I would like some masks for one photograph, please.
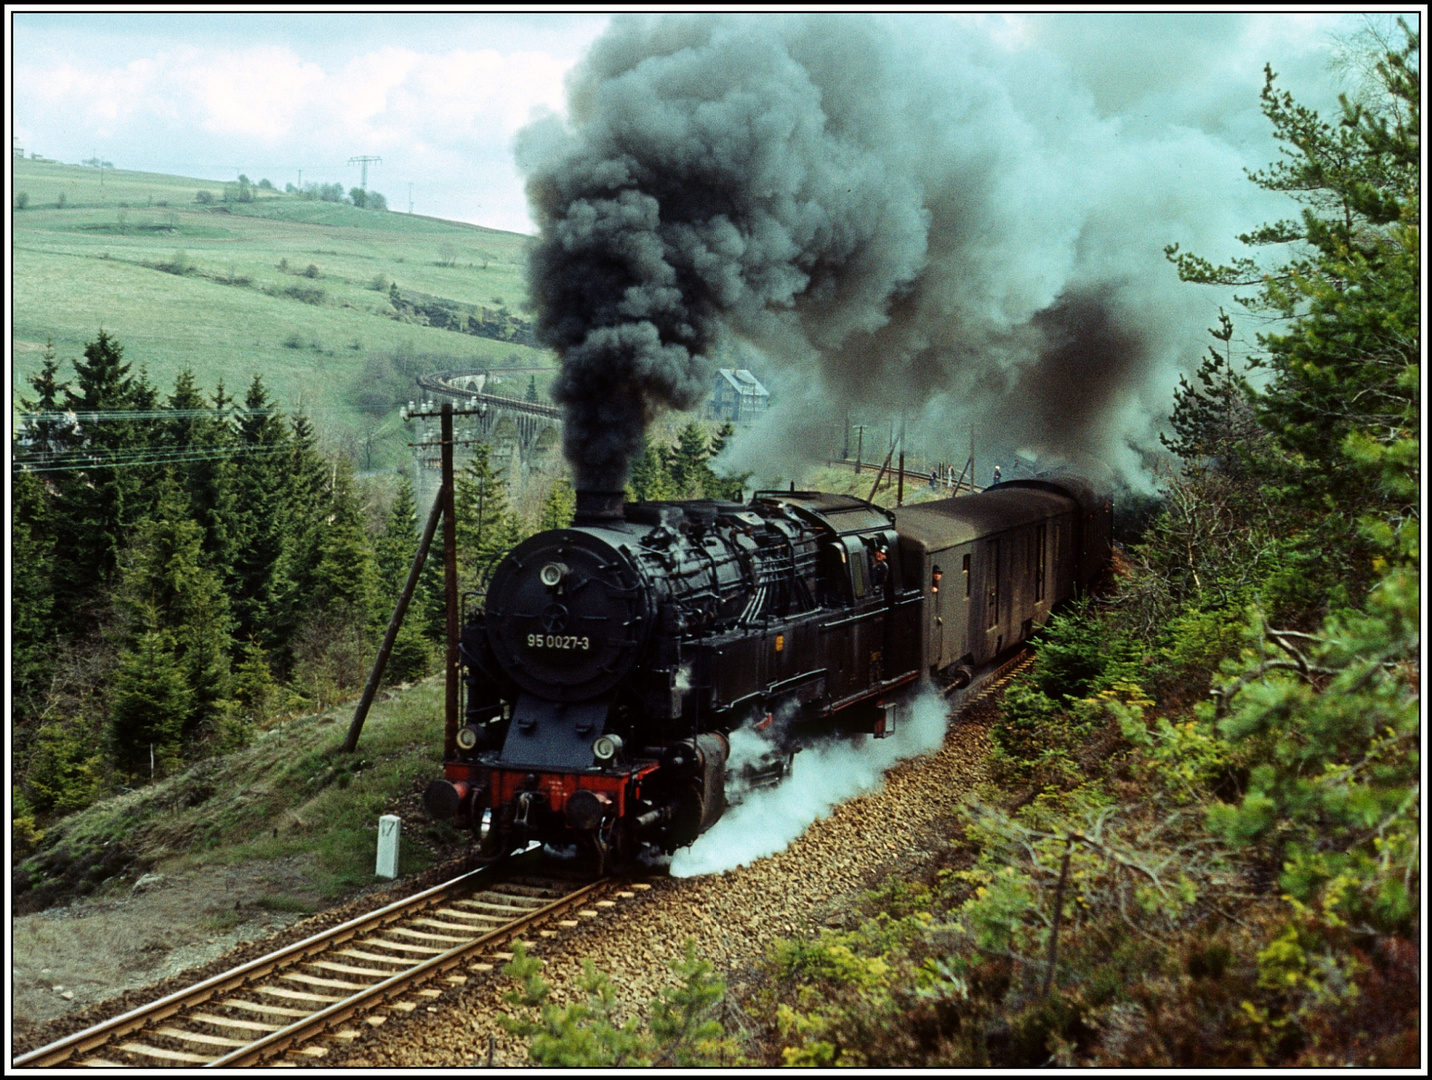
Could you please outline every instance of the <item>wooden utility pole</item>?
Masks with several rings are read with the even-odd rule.
[[[458,410],[449,402],[443,402],[440,411],[441,486],[429,515],[425,531],[403,592],[399,599],[358,709],[351,724],[344,748],[350,751],[355,749],[364,722],[435,534],[439,518],[443,521],[443,547],[446,620],[444,757],[452,757],[456,751],[456,734],[459,727],[459,598],[456,558],[456,537],[453,415],[477,415],[485,406]],[[432,412],[410,406],[401,410],[402,419],[432,418]]]
[[[439,496],[443,503],[446,628],[446,650],[445,673],[446,682],[444,760],[455,756],[458,726],[459,672],[459,627],[453,455],[453,405],[445,401],[441,407],[441,464],[443,481]]]

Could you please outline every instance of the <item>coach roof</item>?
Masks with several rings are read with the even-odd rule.
[[[1078,505],[1074,499],[1053,491],[1020,486],[997,488],[975,495],[922,503],[904,507],[896,511],[896,526],[901,536],[921,545],[927,551],[936,551],[982,538],[995,536],[1021,526],[1046,520],[1064,514],[1077,514]]]

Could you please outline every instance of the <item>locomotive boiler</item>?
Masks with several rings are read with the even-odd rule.
[[[841,734],[891,735],[900,691],[927,676],[945,684],[961,684],[1047,621],[1051,608],[1091,581],[1109,560],[1111,512],[1084,481],[1067,477],[1010,482],[976,495],[886,510],[852,496],[800,491],[758,491],[748,504],[710,500],[624,503],[621,493],[580,492],[573,526],[537,534],[515,547],[496,569],[480,608],[463,625],[460,648],[467,697],[456,752],[425,794],[428,813],[473,828],[481,855],[495,858],[531,841],[582,845],[604,865],[622,861],[644,843],[669,851],[690,843],[724,813],[729,790],[778,781],[800,747]],[[761,734],[762,755],[731,761],[731,733],[745,727]]]

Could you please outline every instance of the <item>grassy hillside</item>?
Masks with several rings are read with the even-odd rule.
[[[143,364],[162,393],[169,391],[178,372],[191,365],[202,387],[211,391],[221,379],[229,392],[240,394],[257,371],[282,405],[308,407],[329,437],[340,439],[384,426],[389,433],[383,455],[394,463],[406,456],[405,439],[390,413],[415,393],[411,376],[420,369],[448,366],[545,366],[551,357],[539,349],[394,318],[389,287],[519,315],[526,296],[522,270],[527,237],[438,219],[361,209],[253,188],[255,202],[224,202],[225,185],[211,181],[119,170],[96,169],[16,159],[13,222],[13,390],[29,390],[24,380],[38,369],[47,339],[62,360],[77,356],[102,326],[118,339],[136,368]],[[525,389],[526,375],[513,378],[510,393]],[[201,191],[213,202],[195,201]]]
[[[377,817],[401,805],[416,842],[402,844],[402,874],[417,873],[433,860],[427,843],[447,844],[457,835],[451,826],[428,823],[416,809],[415,794],[441,769],[443,683],[433,678],[380,698],[365,724],[357,754],[346,754],[340,749],[352,714],[352,701],[320,713],[292,718],[266,729],[250,747],[221,758],[209,758],[163,781],[101,801],[48,827],[38,851],[15,865],[21,910],[39,910],[58,899],[91,892],[128,868],[127,881],[115,880],[113,888],[127,890],[142,868],[184,869],[313,853],[318,860],[310,885],[327,898],[336,898],[372,881]]]

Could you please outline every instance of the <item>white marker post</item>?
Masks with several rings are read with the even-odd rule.
[[[401,818],[395,815],[382,815],[379,822],[376,870],[376,876],[392,879],[398,877],[399,846],[401,827]]]

